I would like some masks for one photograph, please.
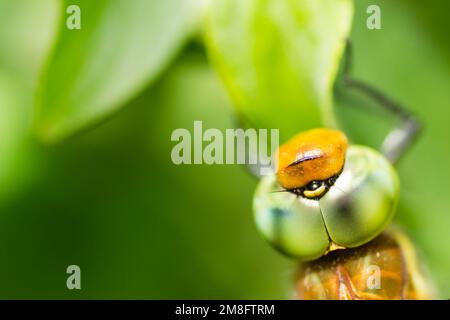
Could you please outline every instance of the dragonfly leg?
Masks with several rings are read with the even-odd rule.
[[[352,48],[351,43],[348,39],[345,53],[342,80],[344,86],[357,91],[367,96],[378,103],[382,107],[396,116],[402,122],[399,126],[395,128],[387,135],[382,144],[381,150],[386,157],[392,162],[396,162],[404,153],[407,149],[417,137],[421,128],[421,124],[407,109],[400,104],[386,96],[385,94],[372,86],[362,81],[354,79],[350,76],[352,57]]]

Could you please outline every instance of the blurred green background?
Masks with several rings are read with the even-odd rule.
[[[150,1],[140,0],[67,1],[49,0],[0,0],[0,298],[45,298],[224,299],[288,298],[291,289],[294,264],[271,249],[259,236],[253,223],[251,207],[256,180],[238,165],[206,165],[176,166],[171,161],[171,132],[177,128],[192,128],[194,120],[203,120],[204,128],[234,128],[235,113],[232,101],[211,62],[203,39],[210,7],[207,1],[191,0]],[[398,165],[401,181],[401,201],[396,219],[417,245],[442,297],[450,298],[450,197],[446,196],[450,179],[450,159],[448,123],[450,116],[450,43],[448,39],[450,6],[446,1],[359,1],[355,2],[351,36],[354,49],[354,76],[374,85],[412,110],[424,124],[424,131],[418,141]],[[394,122],[364,98],[336,88],[334,106],[338,122],[353,141],[377,147]],[[82,272],[82,290],[66,289],[66,267],[72,264],[80,265]],[[377,3],[382,9],[382,30],[368,30],[366,7]],[[71,3],[81,6],[81,30],[66,29],[67,8]]]

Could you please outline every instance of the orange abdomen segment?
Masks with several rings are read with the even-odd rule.
[[[287,189],[293,189],[303,187],[312,181],[319,180],[325,180],[339,174],[343,169],[348,142],[346,137],[341,131],[321,128],[322,129],[315,129],[300,133],[278,149],[277,169],[276,170],[277,178],[280,185]]]
[[[393,233],[386,232],[362,247],[334,251],[316,261],[302,264],[296,280],[296,298],[307,300],[327,299],[338,300],[409,299],[429,299],[434,296],[432,287],[420,266],[412,246],[405,236],[397,232]]]

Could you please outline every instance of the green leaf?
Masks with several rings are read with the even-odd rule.
[[[223,79],[243,120],[256,127],[279,128],[281,137],[287,138],[299,131],[314,127],[325,126],[334,126],[334,116],[332,110],[332,88],[338,66],[351,26],[353,7],[351,0],[248,0],[217,0],[212,7],[208,31],[208,44],[210,55]]]
[[[39,72],[51,44],[54,38],[57,24],[58,12],[61,4],[59,0],[32,0],[22,1],[0,0],[0,70],[1,70],[16,81],[20,82],[32,90],[36,83]]]
[[[157,77],[195,27],[204,6],[204,0],[167,0],[163,1],[131,0],[66,0],[61,11],[62,21],[53,53],[41,80],[41,85],[37,94],[35,124],[38,135],[47,142],[54,142],[62,139],[85,127],[97,122],[118,109],[121,105],[139,92],[149,82]],[[65,12],[70,5],[78,5],[81,12],[81,29],[70,30],[66,26],[66,19],[72,15]]]
[[[40,154],[36,150],[32,136],[30,120],[38,75],[54,37],[55,26],[57,25],[57,15],[60,2],[56,0],[32,0],[22,1],[0,0],[0,204],[3,205],[19,194],[37,176]]]
[[[28,180],[29,169],[32,165],[30,162],[31,159],[27,143],[28,123],[27,118],[28,96],[24,95],[24,87],[14,81],[0,70],[0,165],[0,203],[2,204],[22,188],[24,181]]]

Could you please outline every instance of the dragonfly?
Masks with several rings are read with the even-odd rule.
[[[397,228],[389,226],[395,213],[399,196],[399,180],[394,165],[416,138],[420,130],[420,122],[405,108],[368,84],[352,78],[350,70],[352,49],[348,41],[345,53],[342,81],[348,89],[358,91],[368,96],[401,120],[401,125],[391,131],[385,139],[380,150],[350,143],[343,131],[326,128],[318,128],[300,133],[278,148],[274,173],[261,178],[253,199],[253,208],[256,225],[263,238],[281,253],[299,262],[299,268],[295,282],[295,299],[428,299],[433,297],[433,288],[417,258],[417,252],[408,237]]]

